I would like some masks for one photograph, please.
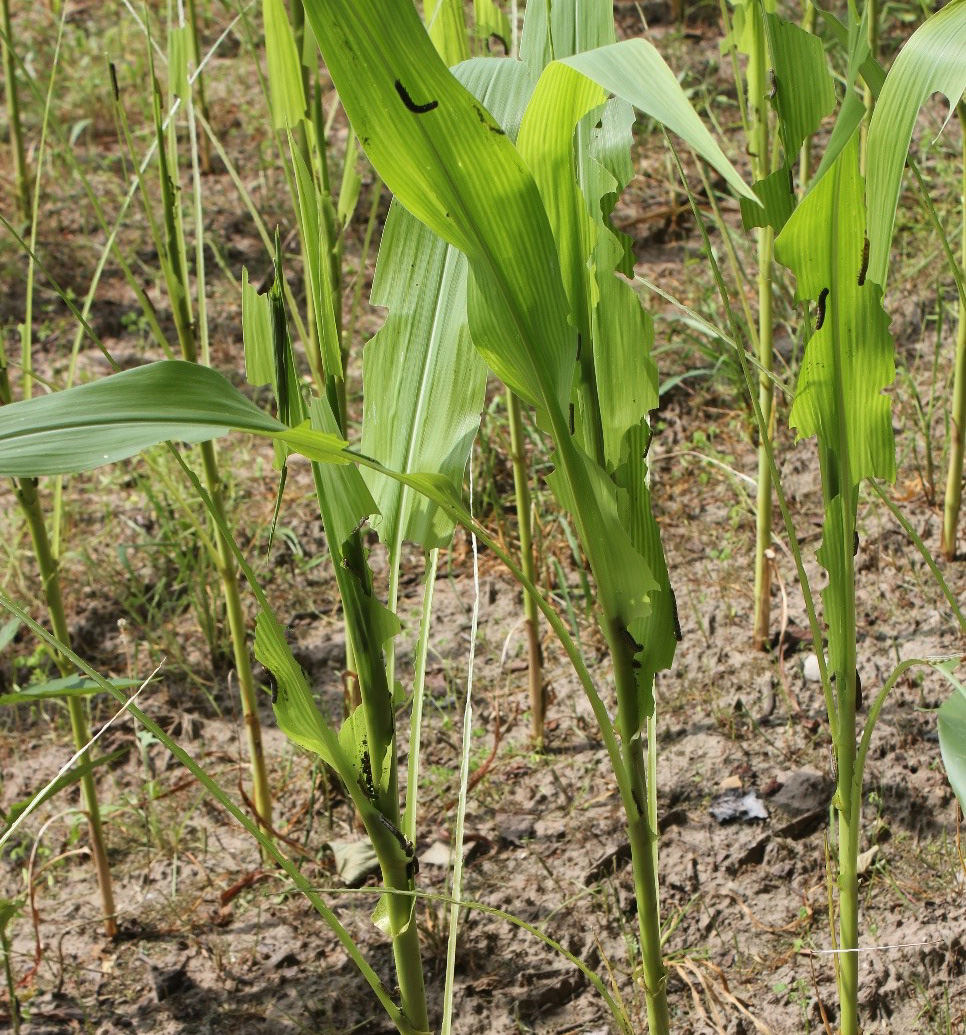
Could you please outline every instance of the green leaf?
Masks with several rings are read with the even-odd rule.
[[[275,361],[273,345],[270,302],[267,294],[259,294],[254,286],[250,283],[247,268],[242,268],[242,320],[243,342],[246,370],[246,379],[251,386],[259,387],[275,383]]]
[[[435,46],[447,66],[451,67],[469,58],[469,45],[462,0],[422,0],[427,31]]]
[[[262,5],[270,92],[270,104],[274,129],[293,129],[305,117],[306,105],[302,76],[302,68],[292,28],[282,0],[264,0]]]
[[[466,308],[467,259],[460,251],[444,242],[397,203],[392,203],[382,240],[369,302],[389,309],[385,324],[366,346],[363,359],[364,407],[361,450],[396,472],[439,472],[460,487],[473,440],[478,430],[485,389],[486,367],[470,339]],[[371,522],[395,557],[404,538],[429,549],[447,544],[454,525],[440,509],[404,485],[371,472],[366,475],[382,516]],[[455,73],[494,115],[513,139],[532,86],[524,64],[506,59],[477,59],[458,66]]]
[[[897,56],[885,80],[870,122],[867,146],[869,232],[870,243],[869,279],[885,286],[902,175],[917,116],[925,100],[938,91],[949,99],[950,115],[966,89],[966,0],[953,1],[931,16],[913,33]]]
[[[231,428],[274,437],[287,429],[238,393],[222,375],[199,365],[182,361],[160,361],[113,375],[85,385],[4,406],[0,411],[0,476],[29,477],[80,472],[128,458],[152,446],[171,440],[201,442],[224,434]]]
[[[312,752],[343,775],[347,767],[335,733],[321,713],[311,693],[304,672],[293,656],[281,626],[270,611],[262,609],[257,616],[254,652],[256,658],[272,675],[276,682],[277,692],[273,705],[279,728],[294,742]]]
[[[895,475],[895,448],[891,418],[891,400],[882,392],[895,380],[894,345],[889,332],[889,320],[881,305],[882,289],[867,277],[861,285],[865,232],[862,180],[858,168],[858,140],[854,138],[829,171],[804,198],[776,240],[776,257],[796,274],[796,300],[816,299],[824,318],[807,344],[789,420],[801,438],[816,434],[844,471],[839,419],[843,420],[851,488],[868,476],[892,480]]]
[[[169,95],[183,99],[187,98],[189,89],[188,72],[188,60],[192,53],[193,49],[189,25],[173,26],[168,32],[168,83]]]
[[[512,44],[513,34],[509,19],[503,10],[492,0],[474,0],[474,34],[477,38],[485,40],[492,36],[498,37],[503,43],[508,55]]]
[[[826,173],[865,118],[866,108],[864,95],[855,89],[860,73],[864,83],[868,86],[874,98],[878,97],[885,79],[885,72],[871,54],[868,38],[868,21],[870,5],[865,4],[862,8],[861,18],[857,18],[853,9],[849,10],[848,27],[830,12],[818,8],[826,27],[848,56],[848,66],[845,78],[847,86],[838,114],[820,163],[812,178],[812,185]]]
[[[938,729],[941,754],[950,784],[960,803],[961,808],[966,812],[966,687],[947,669],[940,665],[938,667],[950,682],[956,687],[957,691],[940,706],[938,717]]]
[[[836,102],[834,87],[821,39],[797,25],[774,14],[765,12],[765,23],[774,69],[774,106],[779,116],[779,125],[786,157],[796,156],[806,137],[814,133],[819,127],[823,118],[834,110]]]
[[[7,928],[12,921],[20,914],[26,901],[23,897],[15,899],[0,898],[0,935],[5,936]]]
[[[615,43],[615,30],[613,10],[610,4],[598,2],[561,3],[548,0],[528,0],[520,50],[521,59],[538,75],[553,59],[564,59],[582,51]]]
[[[36,798],[31,798],[14,803],[7,811],[6,818],[8,828],[29,808],[36,808],[79,781],[97,768],[105,765],[111,766],[121,761],[128,753],[130,749],[128,744],[116,750],[76,765],[63,774]]]
[[[783,166],[763,179],[753,184],[752,188],[761,204],[753,204],[744,198],[739,199],[743,226],[747,229],[757,227],[772,226],[777,233],[781,231],[795,208],[795,198],[792,188],[789,169]]]
[[[360,471],[353,465],[336,465],[326,464],[315,473],[320,485],[320,500],[324,501],[323,508],[324,525],[330,550],[336,563],[340,563],[344,544],[365,519],[378,512],[378,508]],[[314,396],[309,405],[312,427],[316,433],[321,432],[327,437],[335,438],[337,434],[337,423],[326,400]]]
[[[410,0],[306,0],[305,9],[355,131],[370,160],[401,203],[442,238],[467,254],[478,291],[470,291],[471,315],[478,296],[478,320],[472,320],[475,344],[491,368],[516,392],[540,409],[566,407],[575,347],[551,232],[535,185],[507,134],[474,96],[451,75],[428,39]]]
[[[145,449],[172,440],[195,442],[210,440],[232,429],[270,437],[314,460],[327,463],[351,463],[342,438],[310,429],[308,423],[290,429],[259,409],[217,373],[198,364],[181,361],[159,361],[60,392],[11,404],[0,409],[0,476],[25,477],[78,473],[130,457]]]
[[[302,81],[302,67],[295,44],[295,37],[283,0],[262,0],[262,18],[265,24],[265,54],[268,60],[268,83],[271,106],[271,121],[275,129],[294,129],[305,116],[305,93]]]
[[[357,781],[366,789],[371,799],[388,791],[391,769],[391,756],[387,753],[383,755],[381,769],[377,772],[373,766],[373,758],[369,743],[364,706],[358,705],[349,715],[343,723],[339,732],[339,743],[345,755],[351,764]]]
[[[0,695],[0,705],[28,704],[39,700],[89,696],[103,691],[99,683],[82,676],[69,676],[32,685],[17,692]],[[110,684],[119,689],[127,689],[141,685],[138,680],[127,679],[110,679]]]
[[[5,649],[14,639],[20,627],[21,623],[18,619],[14,617],[5,622],[0,628],[0,650]]]
[[[688,100],[676,77],[654,46],[644,39],[632,39],[604,46],[569,57],[563,63],[656,120],[683,140],[718,172],[739,196],[743,196],[755,203],[757,199],[720,148]]]
[[[290,139],[290,150],[295,171],[301,239],[303,243],[305,270],[309,290],[313,299],[313,310],[327,377],[343,378],[341,347],[335,316],[337,304],[341,308],[341,301],[336,298],[332,282],[329,247],[325,231],[327,224],[322,208],[326,202],[316,189],[314,177],[297,146]]]

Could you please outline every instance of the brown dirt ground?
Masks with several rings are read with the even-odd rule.
[[[750,651],[752,507],[747,476],[756,466],[746,410],[726,379],[688,379],[664,395],[652,452],[654,488],[684,634],[672,672],[659,681],[661,884],[675,1030],[683,1035],[817,1032],[836,1015],[826,872],[829,831],[828,735],[818,685],[804,681],[805,618],[789,557],[778,547],[774,616],[786,631],[781,649],[765,655]],[[29,1016],[25,1035],[381,1033],[390,1030],[377,1004],[323,922],[159,745],[145,742],[126,718],[105,736],[104,749],[129,747],[126,758],[100,777],[123,936],[108,944],[99,934],[96,897],[73,792],[40,810],[0,859],[0,895],[33,888],[32,908],[12,926],[14,969]],[[528,747],[520,593],[494,557],[481,553],[480,626],[473,690],[475,783],[467,806],[465,896],[537,925],[614,983],[637,1030],[645,1030],[633,891],[617,793],[589,707],[560,648],[545,637],[550,706],[549,751],[538,757]],[[169,492],[154,489],[142,461],[69,482],[63,571],[75,648],[105,673],[143,675],[163,660],[160,678],[144,693],[141,705],[234,793],[244,774],[242,735],[224,647],[201,634],[197,613],[221,617],[214,583]],[[866,1033],[966,1032],[966,922],[956,808],[939,759],[934,710],[947,692],[935,675],[902,680],[882,713],[867,772],[862,895],[862,1015]],[[323,705],[335,716],[342,707],[344,638],[308,472],[294,469],[276,543],[266,550],[275,489],[268,452],[234,439],[222,448],[236,524]],[[462,918],[457,954],[456,1026],[460,1035],[530,1032],[599,1035],[615,1030],[598,995],[560,955],[504,919],[470,909]],[[437,581],[420,804],[421,888],[445,894],[447,848],[453,827],[473,590],[467,540],[458,534]],[[883,508],[865,500],[860,511],[860,672],[867,702],[898,659],[960,650],[958,630],[917,551]],[[277,731],[266,694],[262,710],[280,831],[307,849],[303,867],[391,987],[391,949],[369,921],[375,881],[351,895],[335,873],[330,844],[360,840],[344,795]],[[908,374],[894,393],[901,466],[896,496],[928,547],[938,551],[940,512],[925,474],[929,445],[908,385],[928,400],[937,333],[942,349],[930,435],[938,459],[953,329],[936,327],[937,291],[926,253],[908,244],[920,265],[891,303],[900,364]],[[117,209],[124,183],[98,53],[124,54],[120,80],[133,108],[144,67],[134,30],[90,4],[73,4],[61,120],[78,131],[78,152],[109,212]],[[701,241],[678,195],[664,186],[664,153],[644,139],[638,177],[615,216],[636,238],[641,271],[696,306],[706,306],[710,291],[697,275]],[[259,132],[258,94],[244,45],[230,37],[209,78],[211,113],[267,224],[289,229],[281,177]],[[63,714],[53,707],[0,713],[0,804],[7,808],[48,781],[71,753]],[[54,276],[82,298],[103,237],[76,182],[59,163],[44,195],[39,249]],[[693,14],[684,34],[667,24],[666,10],[648,7],[655,37],[729,126],[728,71],[717,58],[717,29]],[[580,615],[580,639],[596,680],[608,686],[606,651],[586,611],[578,570],[547,493],[539,496],[546,587]],[[223,170],[205,179],[206,220],[226,270],[267,274],[266,254]],[[92,313],[93,326],[125,366],[152,355],[132,295],[111,263]],[[780,434],[779,455],[813,579],[821,508],[815,447]],[[478,502],[486,519],[512,542],[506,427],[490,413],[474,463],[494,484]],[[38,580],[11,495],[2,491],[3,586],[40,613]],[[41,283],[35,315],[36,362],[52,380],[62,379],[73,331],[53,293]],[[237,288],[211,263],[213,359],[226,372],[241,364]],[[447,922],[445,906],[429,897],[419,908],[430,997],[441,1001]],[[8,240],[0,249],[0,318],[9,349],[23,314],[23,262]],[[166,328],[170,326],[142,216],[132,211],[121,238]],[[721,826],[710,815],[711,800],[729,786],[758,792],[769,818]],[[662,377],[712,363],[680,331],[660,319]],[[408,672],[421,592],[421,560],[414,551],[401,606],[400,671]],[[0,662],[0,684],[45,663],[22,634]],[[23,19],[41,68],[51,46],[42,14]],[[952,592],[963,600],[966,571],[957,563],[945,568]],[[84,348],[82,376],[106,372],[97,351]],[[640,30],[634,5],[619,4],[623,32]],[[347,240],[348,263],[359,266],[361,223]],[[367,310],[361,331],[368,337],[380,318]],[[377,546],[371,559],[378,579],[386,564]],[[109,704],[96,703],[96,724],[111,716]]]

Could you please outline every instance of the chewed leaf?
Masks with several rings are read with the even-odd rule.
[[[292,741],[314,753],[343,774],[346,769],[337,737],[320,712],[311,693],[304,672],[295,659],[285,638],[283,629],[271,612],[263,610],[257,616],[254,652],[257,659],[272,674],[277,686],[273,704],[279,727]]]
[[[719,172],[737,194],[750,199],[753,203],[757,200],[701,120],[687,98],[676,77],[654,46],[645,39],[633,39],[619,42],[567,58],[564,63],[616,96],[621,98],[656,120],[680,137],[714,168]]]
[[[835,109],[836,98],[822,40],[799,26],[776,15],[766,13],[765,19],[774,65],[774,105],[779,115],[781,133],[786,155],[795,155],[806,137],[817,130],[823,118]]]
[[[537,407],[564,406],[569,388],[574,342],[550,229],[535,185],[517,151],[497,121],[449,71],[430,41],[410,0],[307,0],[303,6],[362,147],[400,203],[441,237],[467,255],[475,284],[484,297],[487,319],[473,339],[491,368],[512,388]],[[396,85],[397,81],[417,106],[436,105],[425,112],[411,112]],[[392,24],[392,47],[386,48],[384,34],[374,28]]]
[[[868,278],[859,283],[865,256],[865,226],[862,179],[858,170],[858,140],[854,137],[828,172],[799,205],[776,241],[776,257],[796,274],[796,299],[818,302],[816,329],[807,345],[789,421],[802,437],[815,435],[831,454],[840,455],[843,436],[847,444],[851,488],[866,477],[895,478],[895,454],[890,399],[883,393],[895,377],[894,344],[889,331],[889,320],[882,307],[882,289]]]
[[[757,227],[770,226],[777,232],[781,231],[795,208],[795,200],[790,177],[790,170],[784,166],[762,179],[751,186],[761,203],[757,206],[744,198],[739,199],[742,221],[746,229]]]

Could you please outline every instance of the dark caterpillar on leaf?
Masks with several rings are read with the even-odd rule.
[[[411,112],[415,114],[424,114],[432,111],[439,106],[439,101],[435,100],[422,104],[416,103],[398,78],[394,83],[396,91],[406,108]]]
[[[865,237],[864,241],[862,261],[857,283],[860,287],[864,285],[868,268],[870,252],[870,241],[868,237]]]
[[[818,299],[818,309],[815,330],[819,331],[824,324],[826,312],[826,303],[829,292],[828,287],[822,289]]]

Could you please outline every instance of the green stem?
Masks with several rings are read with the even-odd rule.
[[[70,640],[60,583],[58,562],[53,555],[39,499],[36,479],[19,479],[16,483],[15,494],[27,522],[40,572],[43,589],[54,634],[61,643],[69,645]],[[104,838],[96,787],[92,771],[88,769],[81,778],[82,793],[87,816],[91,848],[100,894],[105,933],[110,938],[114,938],[118,932],[110,869]],[[75,749],[79,752],[78,764],[83,768],[90,760],[87,750],[91,737],[84,701],[76,697],[67,697],[67,704]],[[58,665],[66,676],[67,668],[65,660],[58,655]]]
[[[31,206],[29,180],[28,178],[13,51],[13,40],[9,0],[0,0],[0,18],[2,18],[2,58],[9,131],[18,205],[21,217],[26,221],[31,221]]]
[[[20,1022],[21,1018],[20,1005],[16,990],[13,972],[10,960],[11,950],[11,943],[5,929],[0,931],[0,953],[2,951],[4,971],[8,994],[12,1035],[20,1035],[21,1027]]]
[[[196,0],[186,0],[187,13],[187,22],[189,27],[192,50],[191,56],[195,71],[194,84],[197,89],[197,103],[199,111],[206,122],[210,122],[210,118],[203,74],[198,69],[201,52],[200,43],[199,20]],[[212,170],[211,163],[211,152],[207,137],[203,135],[200,142],[201,165],[206,174],[210,174]]]
[[[879,43],[880,0],[866,0],[867,8],[867,40],[870,50],[871,61],[876,61],[878,57]],[[866,170],[866,162],[868,131],[874,105],[875,98],[870,86],[866,83],[863,88],[865,111],[860,130],[860,170],[864,176]]]
[[[373,586],[365,548],[358,530],[340,545],[330,542],[338,588],[343,604],[348,649],[353,657],[365,719],[369,764],[375,785],[369,789],[371,808],[362,808],[367,802],[356,802],[377,856],[387,892],[387,906],[394,957],[403,1013],[417,1031],[428,1031],[428,1015],[418,933],[413,911],[414,874],[409,867],[410,861],[394,834],[404,839],[399,805],[394,703],[381,642],[371,622]],[[335,527],[319,464],[312,464],[324,529]]]
[[[759,404],[766,423],[760,431],[756,512],[755,579],[755,608],[753,642],[756,649],[764,649],[769,639],[770,615],[771,567],[767,553],[771,545],[773,491],[766,439],[772,439],[774,393],[772,379],[773,361],[772,290],[774,232],[771,227],[758,228],[758,290],[759,312],[758,326]],[[753,42],[748,64],[748,109],[751,121],[749,142],[755,180],[763,180],[771,171],[768,118],[766,37],[762,13],[757,5],[753,5]]]
[[[799,159],[799,189],[803,195],[807,189],[811,174],[811,156],[813,138],[812,134],[808,134],[802,144]],[[813,0],[804,0],[804,10],[802,26],[807,33],[814,34],[817,13]]]
[[[437,548],[429,551],[426,568],[422,611],[416,650],[407,778],[407,790],[402,829],[405,836],[413,843],[416,838],[418,789],[418,781],[420,762],[420,748],[426,671],[430,626],[439,552]]]
[[[269,831],[272,825],[273,803],[263,747],[260,722],[257,709],[255,683],[247,641],[247,624],[242,604],[232,550],[219,529],[216,533],[217,547],[217,564],[222,587],[245,728],[245,736],[253,783],[253,799],[259,820]],[[200,445],[206,484],[214,506],[224,522],[224,508],[214,444],[210,442]]]
[[[966,307],[960,298],[952,407],[950,426],[949,462],[945,495],[944,514],[941,547],[943,555],[950,560],[955,559],[957,533],[961,506],[964,459],[964,447],[966,443]],[[960,103],[957,109],[964,139],[962,147],[961,192],[963,213],[966,218],[966,105]],[[964,222],[961,244],[962,264],[966,268],[966,222]]]
[[[520,401],[508,388],[507,395],[512,463],[522,570],[531,584],[536,582],[531,523],[531,506]],[[524,592],[524,610],[528,649],[528,680],[531,717],[531,740],[536,750],[542,751],[544,743],[546,699],[543,682],[542,657],[539,629],[538,605],[529,593]]]
[[[667,971],[663,962],[658,893],[657,850],[658,832],[650,817],[647,771],[643,741],[639,733],[625,729],[620,722],[620,715],[636,710],[637,682],[631,650],[624,641],[618,621],[612,619],[604,629],[611,651],[618,702],[618,725],[622,728],[621,762],[631,784],[632,802],[625,809],[631,853],[642,955],[649,1035],[667,1035],[670,1029],[670,1019],[666,993]]]
[[[765,649],[769,639],[770,617],[771,563],[768,554],[771,545],[773,488],[768,448],[763,440],[766,436],[770,442],[773,438],[774,416],[772,290],[774,231],[769,227],[759,229],[758,245],[759,267],[758,275],[759,287],[759,404],[766,424],[758,450],[758,467],[756,513],[755,584],[755,615],[753,641],[756,649]]]

